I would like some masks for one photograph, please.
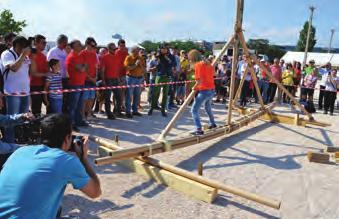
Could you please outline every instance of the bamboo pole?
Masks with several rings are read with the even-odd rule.
[[[211,179],[207,179],[201,176],[197,175],[185,170],[172,166],[155,159],[151,158],[146,158],[140,159],[147,163],[152,165],[182,176],[195,181],[224,191],[253,201],[279,210],[281,203],[278,201],[263,197],[256,194],[239,189],[232,186],[226,185],[219,182]]]
[[[236,120],[233,124],[222,127],[217,128],[209,132],[202,136],[190,136],[180,139],[176,139],[169,141],[160,142],[156,142],[151,144],[142,145],[137,147],[124,149],[113,152],[111,157],[101,158],[96,159],[95,162],[98,165],[110,164],[124,159],[133,158],[141,156],[143,157],[178,149],[207,141],[223,135],[228,134],[248,125],[249,123],[254,121],[262,116],[269,110],[273,108],[276,104],[265,106],[265,108],[254,112]],[[106,145],[99,141],[100,145]]]
[[[246,74],[244,74],[240,82],[239,86],[235,95],[233,99],[233,107],[237,106],[236,105],[236,103],[238,99],[240,94],[241,94],[245,79],[246,79]],[[246,73],[248,70],[248,65],[245,70]]]
[[[251,56],[251,57],[260,67],[260,68],[264,69],[269,77],[273,82],[277,84],[277,85],[282,91],[286,93],[286,94],[298,107],[304,114],[308,116],[309,120],[313,121],[314,119],[312,115],[313,114],[311,114],[305,110],[305,109],[294,97],[278,80],[274,77],[273,76],[269,68],[268,70],[255,56]],[[239,32],[239,36],[240,40],[244,46],[245,45],[247,48],[246,43],[242,32]]]
[[[235,36],[235,44],[233,47],[233,53],[232,68],[231,77],[230,90],[229,101],[228,110],[227,125],[229,125],[231,124],[232,116],[232,109],[234,100],[233,100],[235,84],[235,78],[237,63],[238,49],[239,39],[238,41],[238,36]]]

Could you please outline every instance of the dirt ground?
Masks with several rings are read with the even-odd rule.
[[[231,135],[182,149],[154,156],[165,162],[196,173],[199,161],[204,164],[204,176],[226,184],[234,186],[262,195],[282,201],[281,210],[276,210],[221,191],[215,202],[211,204],[196,200],[165,186],[157,184],[151,180],[147,180],[125,168],[113,164],[94,168],[100,177],[103,191],[101,198],[94,200],[88,199],[80,192],[68,187],[63,202],[63,214],[75,216],[82,218],[136,218],[140,219],[153,218],[192,218],[221,219],[236,218],[283,218],[294,219],[323,218],[339,218],[339,200],[336,195],[339,190],[339,166],[309,163],[305,156],[308,151],[318,151],[326,145],[339,147],[339,116],[337,110],[334,117],[323,115],[322,111],[315,114],[317,120],[332,123],[331,127],[323,128],[311,126],[305,128],[281,124],[272,124],[259,120]],[[106,119],[102,116],[91,121],[91,127],[81,129],[82,133],[95,135],[113,140],[114,135],[119,135],[122,147],[130,147],[154,141],[176,111],[171,111],[168,118],[164,118],[156,110],[152,116],[147,116],[147,107],[144,108],[144,117],[131,119],[119,119],[112,121]],[[172,132],[171,137],[178,135],[185,135],[194,128],[191,116],[188,110]],[[213,107],[218,125],[224,125],[226,117],[226,110],[224,105],[216,103]],[[290,111],[289,106],[280,106],[275,108],[274,112],[285,113]],[[91,143],[90,160],[96,159],[96,144]],[[207,122],[204,112],[203,121]]]

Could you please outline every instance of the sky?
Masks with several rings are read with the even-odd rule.
[[[25,19],[28,25],[23,32],[27,37],[39,33],[44,35],[53,42],[60,33],[66,33],[71,39],[76,38],[84,41],[87,36],[94,36],[98,43],[104,45],[113,40],[112,35],[119,33],[126,39],[128,44],[134,44],[146,40],[160,41],[177,39],[182,40],[190,39],[195,40],[220,41],[228,39],[233,31],[236,7],[236,0],[95,0],[0,0],[0,9],[10,9],[17,20]],[[317,46],[328,47],[330,39],[330,29],[337,29],[333,41],[333,47],[339,47],[339,0],[245,0],[244,20],[243,25],[244,33],[246,38],[267,38],[271,43],[283,45],[296,45],[300,31],[304,23],[309,17],[309,6],[313,4],[316,8],[313,23],[316,28]]]

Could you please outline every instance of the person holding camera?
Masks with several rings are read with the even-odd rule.
[[[6,115],[1,115],[0,113],[0,127],[13,127],[21,124],[25,121],[34,119],[34,116],[30,113],[24,113],[26,114]],[[13,143],[9,143],[3,142],[0,139],[0,172],[1,170],[3,165],[9,156],[18,148],[19,148],[19,145]]]
[[[5,164],[0,176],[0,218],[23,218],[27,219],[34,218],[56,218],[58,209],[60,205],[67,184],[72,184],[73,188],[81,191],[91,198],[98,198],[101,194],[100,180],[90,165],[87,157],[88,145],[88,138],[84,137],[76,144],[72,139],[72,124],[70,118],[64,114],[50,114],[41,121],[41,135],[42,145],[28,146],[22,147],[16,150],[9,158]],[[71,147],[75,151],[76,157],[69,152]]]
[[[3,74],[4,84],[4,94],[6,94],[6,111],[8,115],[20,114],[28,112],[29,108],[30,79],[29,74],[30,69],[31,61],[29,57],[31,53],[31,49],[29,46],[28,40],[22,36],[16,36],[13,41],[13,47],[8,50],[4,51],[1,56],[1,61],[4,68]],[[13,128],[7,128],[5,132],[4,140],[9,143],[14,143],[14,132]]]

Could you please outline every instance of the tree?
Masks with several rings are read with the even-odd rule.
[[[23,28],[27,26],[26,22],[25,20],[21,21],[16,21],[14,18],[13,13],[9,10],[3,10],[0,14],[0,35],[4,35],[11,32],[17,33],[17,34],[21,32]]]
[[[285,53],[284,51],[277,46],[273,45],[271,45],[267,39],[249,39],[247,43],[249,49],[255,50],[256,54],[263,54],[268,56],[270,60],[273,60],[275,58],[281,58]]]
[[[306,47],[307,35],[309,23],[307,20],[304,25],[302,30],[300,32],[299,39],[296,48],[297,51],[301,51],[304,52]],[[312,24],[311,28],[308,51],[313,51],[314,46],[315,46],[317,41],[315,37],[316,31],[315,27]]]

